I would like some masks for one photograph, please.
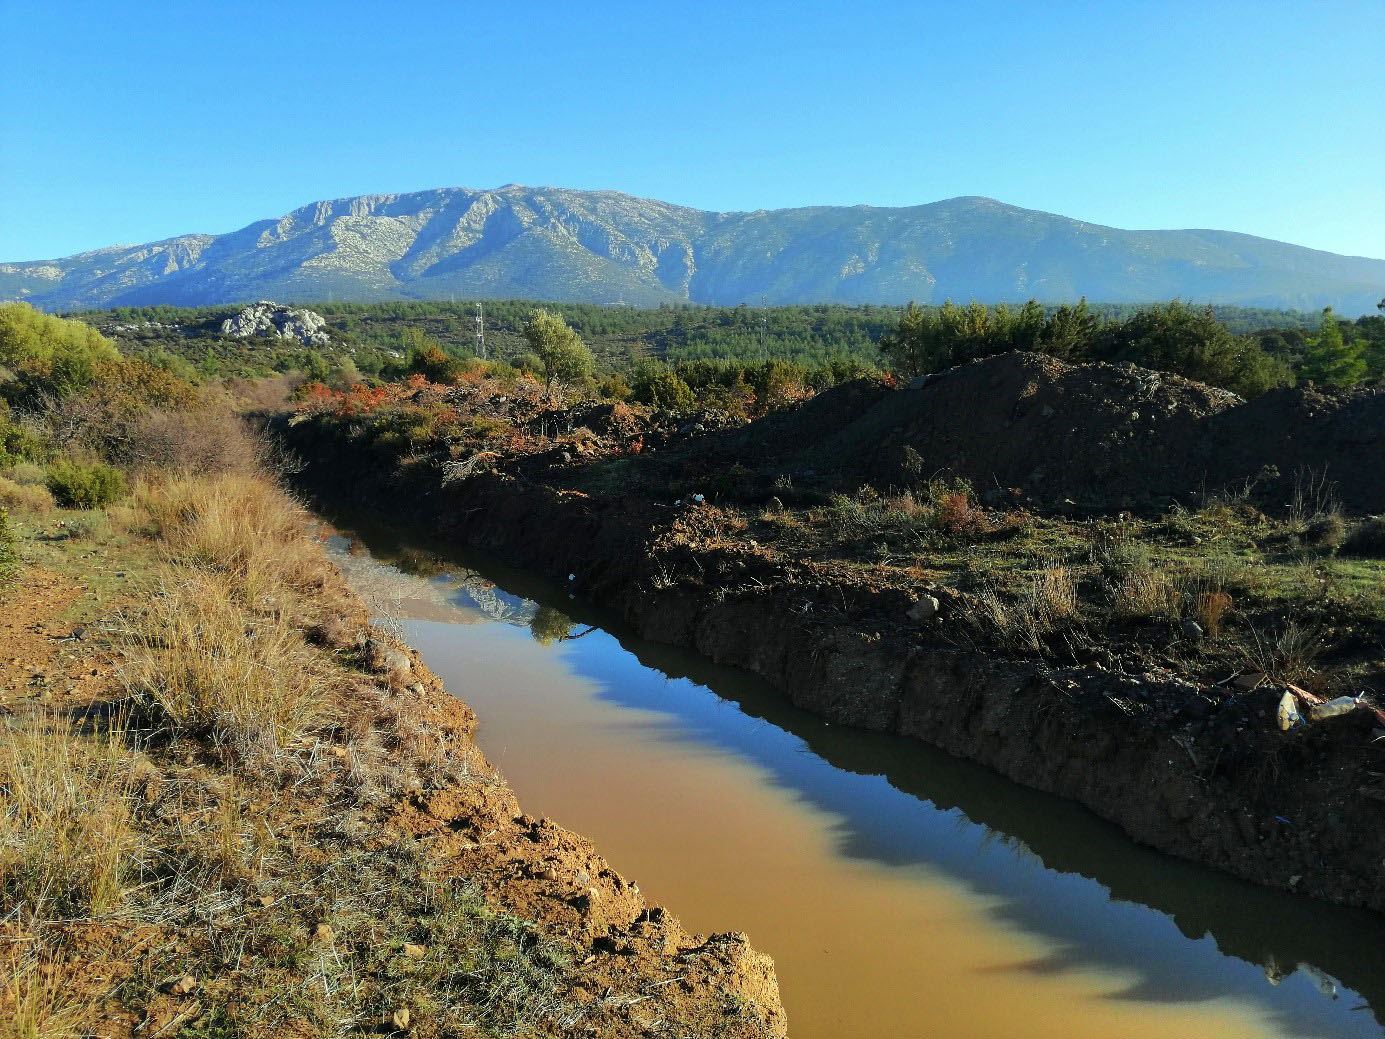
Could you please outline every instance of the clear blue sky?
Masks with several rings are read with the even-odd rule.
[[[0,47],[0,260],[49,258],[116,242],[146,241],[192,231],[225,232],[317,199],[453,185],[492,187],[508,182],[614,189],[710,209],[749,209],[814,204],[908,205],[970,193],[1122,227],[1220,227],[1342,252],[1385,257],[1385,0],[1321,2],[1169,2],[723,3],[250,3],[3,0]]]

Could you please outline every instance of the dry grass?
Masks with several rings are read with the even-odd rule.
[[[0,506],[31,513],[40,513],[52,510],[55,506],[53,497],[46,486],[20,482],[5,476],[0,476]]]
[[[1144,560],[1133,565],[1108,585],[1112,611],[1116,617],[1140,619],[1163,618],[1177,618],[1180,612],[1181,597],[1174,581],[1162,570]]]
[[[969,598],[965,615],[974,627],[992,633],[1010,647],[1043,654],[1047,649],[1046,637],[1079,616],[1079,600],[1076,585],[1070,570],[1059,563],[1049,563],[1031,575],[1014,599],[1006,599],[993,587],[987,587]]]
[[[111,910],[121,898],[125,877],[136,863],[138,844],[128,811],[133,757],[114,732],[88,738],[74,731],[66,721],[27,719],[9,723],[0,742],[0,902],[4,915],[47,918],[83,917]]]
[[[187,476],[141,483],[135,493],[136,504],[148,516],[152,534],[160,538],[169,560],[180,565],[224,574],[229,580],[229,592],[249,606],[293,614],[301,607],[301,593],[322,588],[331,567],[320,548],[306,536],[310,516],[282,491],[260,476],[233,473],[210,478]]]
[[[308,645],[299,630],[268,615],[254,612],[238,601],[228,575],[171,567],[163,575],[158,596],[144,615],[133,620],[133,644],[121,673],[129,694],[157,704],[174,725],[232,742],[243,750],[256,745],[271,750],[328,718],[334,676],[321,654]]]
[[[1194,618],[1208,636],[1215,638],[1221,634],[1222,624],[1233,603],[1231,596],[1222,590],[1200,592],[1197,597],[1193,609]]]
[[[25,957],[12,950],[0,963],[0,1039],[76,1039],[89,1033],[82,1027],[91,1011],[91,1001],[78,996],[71,987],[63,985],[60,973],[52,969],[44,970],[33,957]]]

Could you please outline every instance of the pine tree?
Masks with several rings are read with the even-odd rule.
[[[1362,345],[1354,341],[1348,342],[1344,339],[1340,325],[1330,306],[1323,310],[1322,326],[1319,334],[1309,339],[1298,374],[1301,380],[1310,381],[1320,386],[1338,388],[1354,386],[1366,374],[1367,368]]]

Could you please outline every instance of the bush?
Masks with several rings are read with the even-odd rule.
[[[1375,516],[1364,521],[1356,526],[1342,544],[1342,551],[1347,554],[1385,558],[1385,516]]]
[[[0,506],[28,512],[46,512],[54,506],[53,497],[45,486],[22,483],[0,474]]]
[[[8,511],[0,505],[0,591],[11,583],[18,565],[18,556],[15,536],[9,522]]]
[[[631,392],[634,399],[649,406],[672,411],[680,411],[690,409],[695,402],[693,392],[686,382],[668,365],[660,361],[647,359],[638,363],[632,373]]]
[[[86,463],[74,460],[61,460],[52,464],[48,470],[47,486],[60,506],[70,508],[100,508],[114,502],[125,493],[125,480],[119,470],[101,463]]]
[[[46,456],[46,446],[42,438],[34,431],[11,421],[0,414],[0,467],[12,467],[41,460]]]

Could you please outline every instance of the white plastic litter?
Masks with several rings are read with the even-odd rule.
[[[1310,716],[1313,721],[1318,721],[1328,718],[1348,713],[1356,708],[1361,702],[1360,697],[1342,696],[1310,708]]]
[[[1281,698],[1277,711],[1278,725],[1281,730],[1288,731],[1304,724],[1304,719],[1299,711],[1297,701],[1291,692],[1286,691]]]

